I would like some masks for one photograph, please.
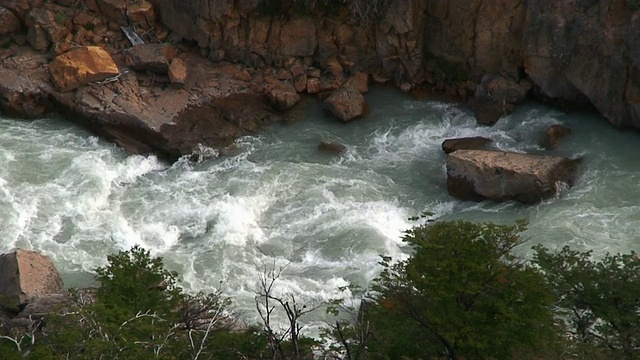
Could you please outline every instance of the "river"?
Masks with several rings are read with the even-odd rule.
[[[106,264],[106,255],[138,244],[165,258],[168,267],[181,273],[183,286],[190,290],[211,290],[220,286],[233,298],[237,311],[255,320],[254,292],[259,272],[265,266],[287,266],[277,284],[277,292],[294,294],[301,301],[314,304],[342,295],[337,288],[351,283],[365,286],[377,275],[379,254],[405,258],[409,250],[401,241],[402,232],[415,224],[407,219],[427,210],[439,218],[508,223],[520,218],[529,219],[528,243],[518,251],[526,255],[530,247],[538,242],[555,249],[567,244],[578,250],[593,250],[596,255],[640,248],[640,139],[638,133],[618,131],[594,114],[570,114],[529,102],[491,128],[476,125],[472,114],[459,105],[433,100],[417,100],[387,88],[377,88],[366,96],[373,109],[370,116],[347,125],[323,115],[319,103],[309,100],[303,119],[286,125],[274,125],[259,134],[240,139],[238,155],[192,163],[182,160],[170,165],[152,156],[127,155],[124,151],[57,117],[27,122],[0,118],[0,251],[5,252],[16,247],[37,249],[51,256],[59,268],[67,286],[85,286],[91,283],[90,270]],[[536,142],[550,124],[565,124],[574,132],[549,154],[584,157],[582,174],[576,186],[536,206],[526,206],[515,203],[465,202],[451,198],[446,191],[445,158],[440,146],[445,138],[480,135],[492,138],[499,149],[524,152],[543,152]],[[346,153],[338,157],[318,152],[320,139],[336,140],[348,146]]]

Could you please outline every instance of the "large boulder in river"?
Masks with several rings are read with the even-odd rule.
[[[324,102],[324,109],[334,116],[345,122],[348,122],[363,116],[369,112],[369,107],[362,94],[358,90],[351,88],[344,88],[334,91]]]
[[[448,154],[457,150],[466,149],[479,149],[491,143],[492,140],[484,137],[478,136],[473,137],[469,137],[446,139],[441,145],[444,152]]]
[[[119,74],[119,69],[111,57],[105,50],[100,47],[94,46],[86,46],[68,52],[58,56],[48,65],[51,73],[54,84],[63,92],[70,91],[90,82],[101,81]]]
[[[576,178],[577,168],[580,161],[561,157],[514,153],[498,151],[476,150],[459,150],[449,154],[447,161],[447,187],[450,195],[465,200],[480,201],[486,199],[497,201],[514,200],[527,204],[532,204],[554,196],[558,193],[563,184],[572,185]]]
[[[30,251],[18,249],[14,252],[0,255],[0,307],[14,311],[18,310],[29,302],[31,298],[63,293],[63,284],[59,273],[50,258],[35,251]]]

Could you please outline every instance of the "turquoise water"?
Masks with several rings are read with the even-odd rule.
[[[493,127],[477,127],[472,115],[461,106],[438,101],[416,100],[389,89],[376,89],[366,96],[373,109],[368,117],[346,125],[322,115],[319,104],[309,100],[302,120],[286,125],[275,125],[258,135],[239,139],[239,155],[191,163],[181,160],[171,166],[152,156],[131,155],[56,117],[27,122],[1,118],[0,122],[0,252],[20,247],[40,250],[54,258],[68,286],[89,285],[91,269],[105,264],[107,254],[139,244],[164,257],[168,266],[183,275],[183,285],[190,290],[212,290],[221,284],[245,316],[255,319],[254,294],[257,277],[263,266],[287,266],[275,291],[293,294],[302,301],[317,303],[342,295],[336,288],[352,283],[366,286],[377,274],[380,253],[403,259],[408,251],[400,239],[403,231],[415,224],[407,219],[427,209],[440,218],[508,223],[521,218],[529,219],[528,244],[519,250],[525,255],[535,242],[555,248],[566,244],[581,250],[592,249],[596,255],[639,248],[640,202],[640,139],[638,133],[617,131],[595,114],[568,114],[531,102]],[[492,138],[499,149],[526,152],[544,152],[537,144],[540,135],[550,124],[564,124],[574,131],[552,154],[584,157],[584,169],[576,186],[536,206],[524,206],[516,203],[464,202],[451,198],[446,191],[445,157],[439,146],[445,138],[480,135]],[[348,146],[345,154],[333,157],[317,151],[320,139],[336,140]]]

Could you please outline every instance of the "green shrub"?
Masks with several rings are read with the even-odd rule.
[[[635,252],[624,255],[620,254],[612,255],[608,254],[599,260],[593,260],[591,252],[572,251],[568,246],[555,253],[537,245],[534,261],[544,272],[548,282],[556,294],[556,306],[559,317],[565,322],[571,338],[575,339],[575,349],[583,359],[595,352],[601,354],[603,358],[630,359],[640,359],[640,260]]]
[[[551,309],[553,294],[546,285],[542,274],[512,253],[513,248],[523,243],[518,234],[525,229],[524,224],[509,226],[456,221],[452,222],[438,222],[430,225],[417,227],[408,232],[403,240],[412,245],[415,253],[407,260],[394,263],[391,258],[383,257],[383,271],[374,284],[368,305],[362,310],[359,327],[351,331],[361,337],[349,341],[334,335],[346,353],[346,348],[358,349],[363,347],[358,341],[365,341],[366,355],[350,358],[386,358],[427,359],[431,358],[466,359],[512,359],[515,353],[535,352],[538,348],[555,341],[557,331]],[[371,334],[367,337],[361,336],[366,328]]]

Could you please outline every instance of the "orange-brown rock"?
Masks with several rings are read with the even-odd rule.
[[[173,86],[178,87],[183,87],[187,77],[187,65],[185,61],[177,57],[172,60],[170,65],[168,69],[168,75],[171,82]]]
[[[324,102],[324,109],[331,114],[344,122],[348,122],[366,115],[369,111],[369,107],[366,101],[360,92],[352,88],[344,88],[334,91]]]
[[[18,309],[34,297],[40,297],[52,294],[59,294],[63,293],[63,286],[61,278],[51,259],[50,258],[35,251],[22,250],[20,249],[13,252],[0,255],[0,306],[13,310]]]
[[[524,81],[517,82],[513,80],[501,76],[491,75],[485,75],[480,83],[475,90],[474,97],[471,102],[477,121],[482,124],[488,125],[492,125],[501,117],[510,114],[514,110],[516,105],[522,103],[531,87],[531,83]]]
[[[504,151],[470,150],[459,150],[449,154],[447,158],[447,187],[449,194],[463,200],[480,201],[486,199],[497,201],[514,200],[527,204],[532,204],[557,195],[562,187],[561,182],[572,186],[577,176],[577,168],[580,161],[561,157],[503,152]]]
[[[111,57],[104,49],[94,46],[88,46],[73,50],[58,56],[48,65],[51,73],[54,84],[63,92],[70,91],[90,82],[101,81],[119,74],[119,70]]]

